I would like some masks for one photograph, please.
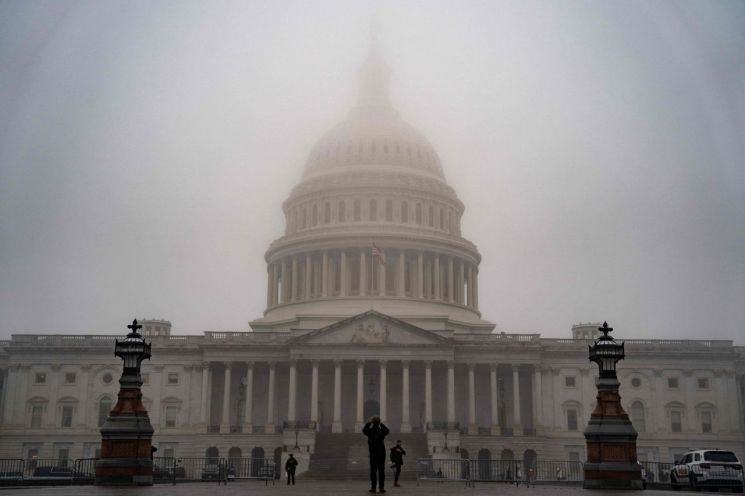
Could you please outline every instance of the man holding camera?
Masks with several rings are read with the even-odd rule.
[[[375,493],[377,487],[380,493],[385,493],[384,484],[385,477],[384,472],[384,468],[386,461],[386,450],[384,442],[385,437],[389,434],[389,429],[382,423],[380,418],[375,416],[364,426],[363,433],[367,436],[368,440],[370,463],[371,493]]]

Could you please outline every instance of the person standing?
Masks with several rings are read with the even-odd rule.
[[[401,440],[397,440],[396,445],[390,451],[390,459],[392,463],[391,468],[395,469],[394,470],[394,487],[400,487],[399,483],[398,483],[403,463],[403,457],[406,453],[402,446]]]
[[[528,469],[526,483],[526,487],[530,487],[531,483],[535,488],[535,481],[536,475],[534,470],[532,467]]]
[[[295,473],[298,462],[294,457],[293,453],[290,453],[285,465],[285,469],[287,474],[287,485],[295,485]]]
[[[384,484],[384,471],[386,452],[384,441],[385,437],[389,434],[389,429],[382,423],[380,418],[375,416],[364,426],[363,433],[368,437],[368,443],[370,463],[370,470],[371,488],[369,492],[375,493],[377,487],[380,493],[385,493]]]

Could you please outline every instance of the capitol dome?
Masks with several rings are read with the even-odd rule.
[[[285,235],[273,242],[266,254],[268,271],[267,306],[264,317],[250,324],[256,330],[288,330],[294,328],[315,328],[373,309],[429,330],[461,328],[471,331],[491,331],[494,325],[482,319],[478,306],[478,266],[481,258],[475,245],[461,236],[460,224],[464,206],[445,179],[441,162],[431,143],[416,129],[404,121],[390,103],[388,88],[390,72],[374,43],[360,71],[360,88],[358,101],[345,120],[325,133],[311,150],[301,181],[296,185],[283,205],[286,221]]]

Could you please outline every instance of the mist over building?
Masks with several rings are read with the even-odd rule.
[[[179,335],[177,322],[143,318],[143,335],[153,342],[153,361],[143,364],[144,400],[155,429],[153,441],[162,457],[281,457],[292,451],[301,462],[301,471],[324,469],[313,462],[340,451],[353,460],[366,456],[362,436],[354,436],[368,417],[379,414],[397,437],[404,439],[411,457],[579,461],[585,457],[582,431],[595,404],[594,365],[587,361],[587,343],[597,335],[598,323],[575,325],[563,339],[496,331],[490,309],[479,306],[479,251],[460,228],[465,206],[445,178],[457,170],[441,162],[435,146],[394,108],[387,93],[391,72],[374,41],[360,72],[358,100],[345,120],[325,133],[310,151],[302,177],[282,205],[287,229],[266,251],[266,290],[266,311],[250,323],[251,331],[207,331],[200,335]],[[120,366],[112,355],[113,335],[17,334],[0,343],[1,391],[0,458],[94,458],[100,443],[99,429],[114,402]],[[628,358],[618,367],[624,404],[639,432],[638,453],[641,461],[669,461],[692,446],[715,446],[745,456],[745,348],[726,340],[650,338],[625,340]]]

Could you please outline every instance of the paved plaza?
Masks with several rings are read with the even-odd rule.
[[[12,488],[0,490],[0,495],[39,496],[110,496],[129,495],[162,496],[199,496],[203,495],[218,496],[305,496],[309,495],[330,496],[369,496],[368,487],[364,481],[299,481],[295,487],[282,484],[265,486],[262,482],[235,482],[223,487],[212,483],[185,483],[174,486],[161,484],[149,487],[131,488],[120,488],[93,486],[65,486]],[[386,494],[392,496],[448,496],[452,495],[477,496],[512,495],[526,494],[552,496],[568,496],[580,494],[593,495],[611,494],[617,496],[634,494],[639,495],[638,491],[593,491],[574,486],[562,486],[540,485],[536,487],[527,488],[522,485],[518,487],[502,483],[481,483],[472,488],[456,483],[428,483],[417,486],[415,482],[410,482],[400,488],[390,487]],[[659,495],[686,494],[677,492],[654,490],[652,494]]]

